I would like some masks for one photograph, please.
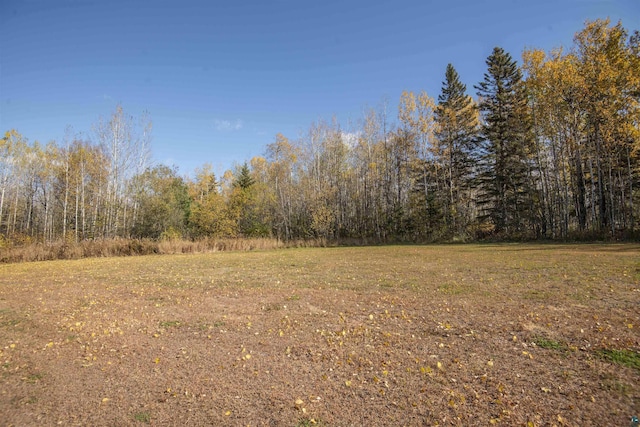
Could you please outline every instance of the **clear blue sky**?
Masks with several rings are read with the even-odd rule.
[[[574,33],[582,28],[585,20],[609,17],[631,31],[640,28],[640,0],[518,0],[318,1],[294,0],[231,1],[55,0],[0,0],[0,132],[15,128],[31,141],[61,141],[69,124],[86,138],[94,138],[90,127],[102,117],[108,117],[119,102],[127,113],[137,116],[147,109],[154,123],[152,149],[155,162],[178,166],[182,174],[191,174],[195,168],[209,161],[217,172],[262,153],[278,132],[296,139],[312,122],[336,116],[345,129],[362,118],[364,108],[378,106],[386,96],[394,114],[402,90],[425,91],[437,99],[447,63],[453,63],[472,96],[485,71],[485,60],[495,46],[501,46],[519,60],[524,47],[549,48],[571,44]]]

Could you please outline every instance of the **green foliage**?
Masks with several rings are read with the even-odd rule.
[[[520,69],[510,55],[501,48],[496,47],[486,61],[488,69],[483,81],[476,87],[480,102],[479,106],[484,122],[481,132],[481,147],[482,153],[479,165],[479,193],[478,203],[483,212],[479,219],[488,219],[494,224],[497,233],[520,233],[532,218],[535,183],[533,177],[534,164],[531,157],[533,140],[531,130],[531,120],[527,104],[527,96]]]
[[[158,166],[133,179],[138,183],[139,192],[137,196],[138,207],[135,213],[137,217],[132,232],[135,237],[140,237],[156,239],[173,239],[181,237],[185,232],[190,210],[190,200],[187,187],[183,180],[178,176],[176,171],[165,166]]]
[[[250,169],[246,162],[239,168],[238,174],[233,183],[233,186],[242,190],[247,190],[255,184],[255,181],[251,175]]]
[[[189,219],[189,223],[191,234],[195,237],[233,237],[237,235],[237,221],[232,214],[230,207],[225,201],[222,195],[215,193],[210,193],[203,198],[192,202]]]
[[[239,169],[233,182],[228,204],[228,212],[229,218],[234,224],[238,234],[245,237],[269,237],[271,229],[264,211],[260,205],[258,194],[259,191],[264,192],[264,188],[256,182],[247,164],[245,162]]]
[[[479,128],[477,106],[471,97],[466,94],[466,86],[460,81],[458,73],[452,65],[448,64],[446,71],[441,93],[438,98],[439,103],[435,111],[436,129],[435,135],[438,141],[445,178],[443,191],[440,191],[443,207],[444,221],[448,229],[448,236],[459,236],[464,235],[466,229],[473,217],[472,211],[469,207],[473,196],[473,186],[474,170],[477,159],[477,139]]]

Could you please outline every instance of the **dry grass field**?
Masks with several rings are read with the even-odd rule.
[[[342,426],[490,426],[628,426],[631,415],[640,415],[640,245],[527,245],[399,246],[344,248],[290,249],[250,252],[103,258],[0,265],[0,425],[120,426],[125,425]]]

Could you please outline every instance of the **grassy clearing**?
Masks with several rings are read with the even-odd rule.
[[[304,248],[263,251],[106,258],[0,265],[0,391],[0,411],[8,425],[126,425],[148,423],[162,425],[528,425],[625,425],[631,415],[640,413],[638,354],[640,347],[640,245],[510,245],[506,244],[337,248]]]

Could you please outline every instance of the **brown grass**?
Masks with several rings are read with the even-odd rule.
[[[136,239],[108,239],[88,240],[77,242],[66,242],[62,240],[49,243],[39,243],[13,244],[8,240],[0,241],[0,263],[12,263],[55,260],[65,260],[98,257],[114,257],[159,254],[204,253],[226,251],[245,251],[309,247],[326,247],[326,241],[322,239],[315,239],[282,241],[277,239],[265,238],[206,238],[197,240],[170,239],[164,240]]]
[[[640,346],[640,261],[638,245],[459,245],[303,249],[95,259],[0,265],[0,425],[232,425],[271,426],[428,425],[579,426],[628,425],[630,416],[640,414],[640,372],[637,368]]]

